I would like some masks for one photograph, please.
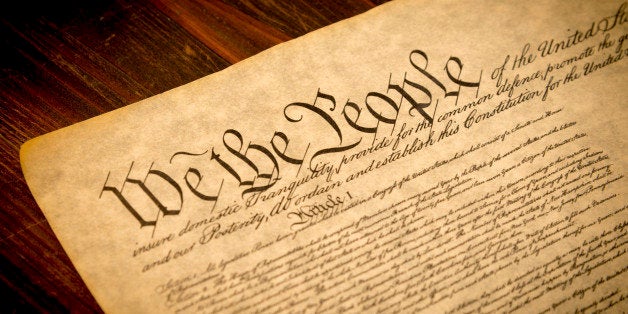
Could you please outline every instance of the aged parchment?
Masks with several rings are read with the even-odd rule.
[[[32,193],[85,282],[106,313],[229,312],[510,312],[617,312],[627,310],[628,224],[625,170],[627,105],[626,60],[628,56],[626,3],[619,1],[447,1],[443,2],[395,1],[269,50],[215,74],[135,104],[25,142],[21,152],[23,171]]]

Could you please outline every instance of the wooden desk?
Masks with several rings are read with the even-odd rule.
[[[0,272],[0,287],[3,298],[0,312],[102,312],[64,252],[30,193],[22,175],[19,162],[19,146],[29,139],[138,101],[215,72],[274,45],[367,10],[384,1],[355,0],[345,1],[272,0],[266,1],[240,0],[206,1],[196,0],[170,1],[161,0],[67,1],[39,5],[18,0],[19,7],[4,7],[0,9],[0,28],[3,52],[0,85]],[[87,8],[84,3],[96,3]]]

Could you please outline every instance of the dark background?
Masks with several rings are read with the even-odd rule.
[[[29,139],[138,101],[215,72],[272,46],[327,25],[363,12],[385,1],[354,0],[344,1],[272,0],[266,1],[244,0],[196,0],[174,1],[157,0],[85,1],[18,1],[0,4],[1,69],[0,80],[0,297],[0,312],[76,312],[81,313],[102,312],[67,257],[29,191],[20,169],[19,146]]]

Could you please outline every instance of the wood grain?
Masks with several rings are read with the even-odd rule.
[[[279,43],[365,11],[383,2],[363,0],[339,1],[273,0],[269,1],[237,0],[218,1],[202,0],[169,1],[163,0],[70,1],[38,3],[26,1],[0,7],[0,30],[3,52],[0,83],[0,291],[3,296],[0,312],[75,312],[79,313],[102,312],[65,254],[31,195],[22,176],[19,163],[19,146],[29,139],[132,103],[212,73]]]

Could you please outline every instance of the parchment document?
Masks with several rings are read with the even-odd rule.
[[[78,271],[104,310],[111,313],[322,312],[530,313],[535,312],[615,313],[628,310],[628,218],[626,138],[627,105],[628,4],[620,1],[470,1],[426,2],[396,1],[269,50],[215,74],[151,98],[27,142],[21,151],[24,174],[33,194]]]

